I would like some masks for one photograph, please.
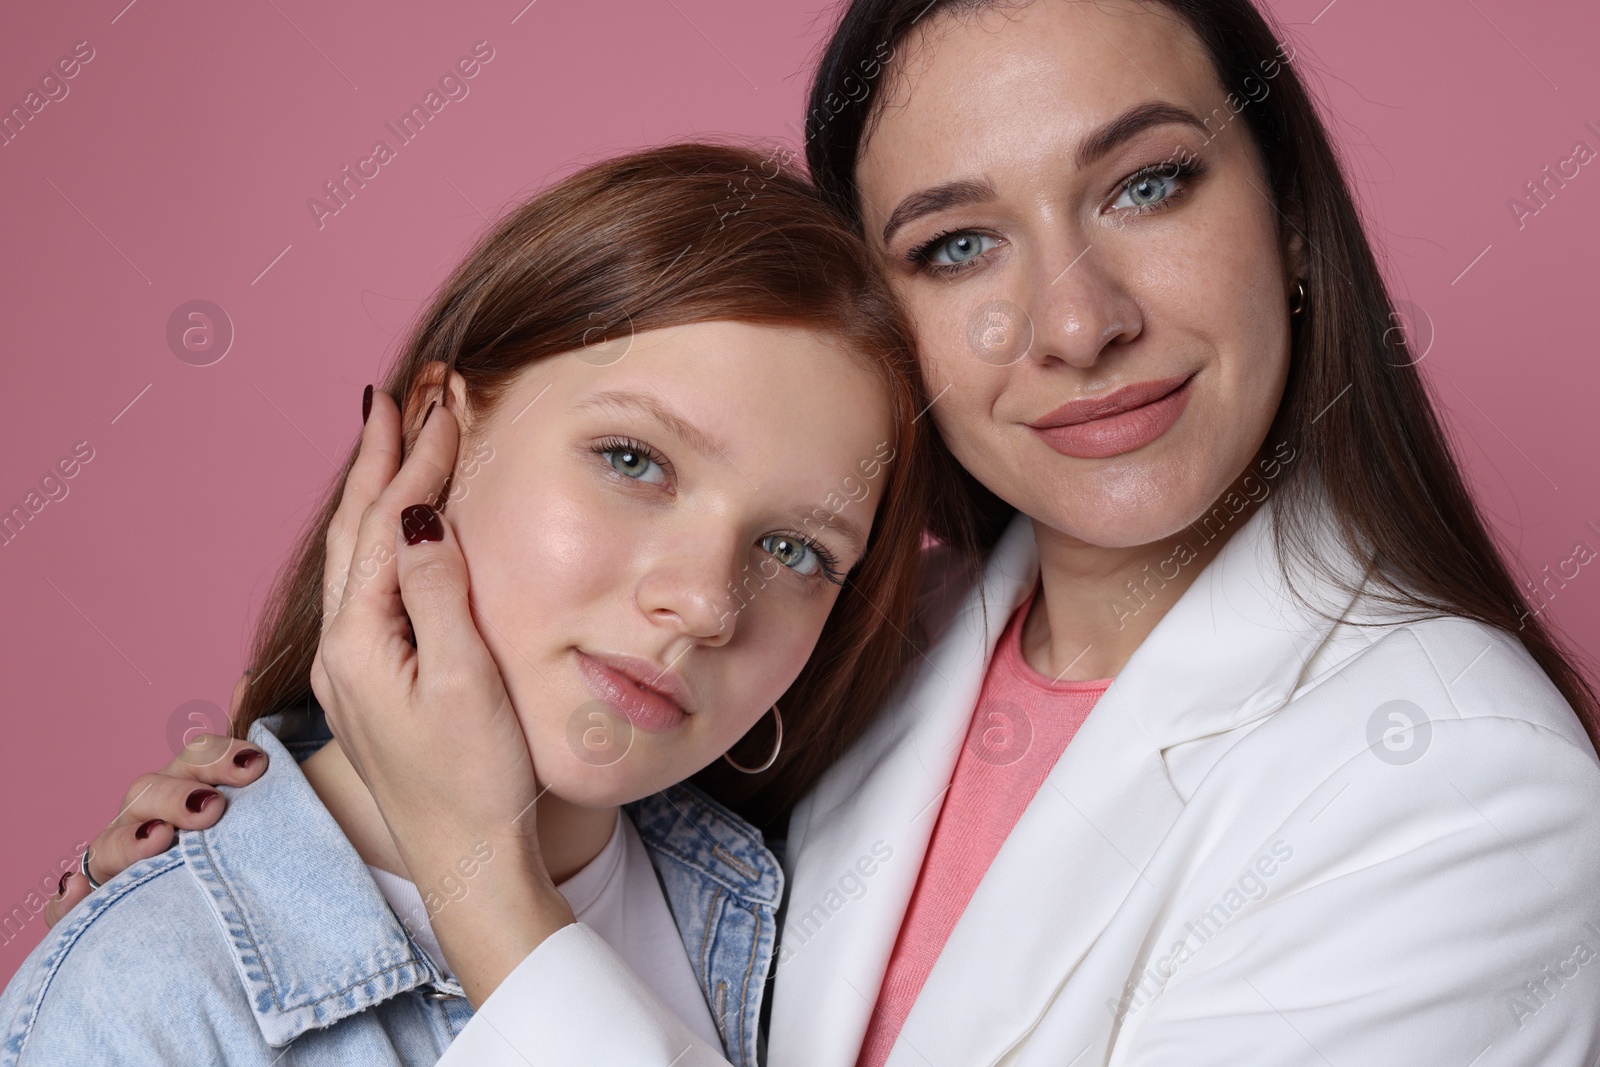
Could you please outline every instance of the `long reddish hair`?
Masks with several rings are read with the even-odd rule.
[[[908,653],[921,538],[927,517],[929,462],[918,416],[926,405],[908,325],[874,266],[867,248],[781,157],[725,145],[679,144],[616,158],[588,167],[526,202],[494,226],[442,287],[404,345],[382,388],[412,417],[434,392],[423,385],[427,364],[441,360],[463,377],[471,411],[489,412],[523,370],[539,359],[626,340],[631,333],[718,319],[806,327],[836,336],[883,379],[893,409],[892,459],[882,468],[883,490],[866,553],[848,578],[808,663],[780,703],[785,711],[783,750],[771,770],[753,777],[726,773],[719,762],[697,779],[712,793],[763,821],[779,817],[839,755],[884,704]],[[354,448],[279,579],[258,623],[250,659],[258,669],[232,725],[238,737],[262,714],[312,700],[309,673],[320,635],[326,533],[354,457]],[[735,757],[756,765],[771,750],[771,734],[752,736]]]

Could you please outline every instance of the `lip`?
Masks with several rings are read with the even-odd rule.
[[[621,654],[583,651],[577,652],[577,663],[586,683],[595,696],[621,713],[636,727],[647,732],[668,732],[680,726],[689,717],[687,688],[681,679],[651,661]]]
[[[1135,450],[1154,441],[1167,432],[1186,408],[1194,373],[1126,386],[1103,397],[1069,402],[1028,425],[1048,445],[1064,455],[1087,459],[1107,458]]]

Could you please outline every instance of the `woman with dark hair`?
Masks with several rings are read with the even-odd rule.
[[[1283,44],[1248,0],[855,0],[821,58],[806,120],[808,161],[822,193],[856,222],[911,316],[941,444],[968,474],[945,484],[917,622],[921,652],[886,711],[789,812],[783,863],[789,879],[771,991],[767,1061],[779,1067],[1385,1063],[1590,1065],[1600,1051],[1600,724],[1594,694],[1515,586],[1457,471],[1402,336],[1328,136]],[[714,1050],[673,1024],[607,951],[565,926],[533,863],[521,883],[466,901],[496,944],[446,937],[450,960],[494,990],[446,1062],[717,1063]],[[390,824],[407,840],[471,827],[452,813],[396,810]],[[429,780],[432,795],[489,795],[494,784]],[[353,700],[338,713],[375,731],[385,709]],[[392,752],[365,766],[374,779],[399,772]]]

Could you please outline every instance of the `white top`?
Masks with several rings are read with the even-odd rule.
[[[595,931],[698,1038],[717,1048],[722,1043],[647,853],[634,825],[619,810],[615,830],[595,859],[556,887],[571,907],[577,919]],[[419,890],[413,882],[369,865],[374,881],[411,936],[447,978],[454,978],[429,922]]]

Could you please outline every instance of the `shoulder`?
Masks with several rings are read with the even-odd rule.
[[[1274,768],[1295,767],[1301,782],[1371,780],[1372,789],[1406,788],[1420,778],[1442,773],[1463,789],[1475,786],[1520,796],[1524,803],[1587,803],[1600,801],[1600,762],[1574,710],[1513,636],[1470,620],[1449,617],[1361,630],[1366,641],[1299,688],[1285,705],[1258,722],[1246,725],[1198,787],[1260,789],[1278,780]],[[1594,837],[1596,815],[1580,819],[1573,828]]]
[[[1227,1038],[1227,1017],[1248,1017],[1266,1003],[1297,1005],[1297,1022],[1318,1028],[1317,1047],[1347,1051],[1350,1062],[1381,1062],[1405,1034],[1431,1033],[1446,1043],[1474,1043],[1462,1063],[1490,1043],[1524,1051],[1516,1062],[1565,1062],[1567,1044],[1600,1038],[1600,945],[1600,916],[1593,913],[1594,886],[1600,883],[1600,765],[1572,710],[1513,638],[1470,621],[1447,618],[1386,628],[1256,726],[1215,763],[1188,801],[1162,862],[1145,873],[1169,891],[1170,928],[1153,940],[1175,950],[1157,966],[1163,986],[1142,1037],[1153,1049],[1196,1039],[1195,1012],[1215,1020],[1217,1041]]]
[[[1187,817],[1214,826],[1222,818],[1241,849],[1281,840],[1297,856],[1284,887],[1316,888],[1320,900],[1365,893],[1369,909],[1376,900],[1411,901],[1416,926],[1463,924],[1469,914],[1484,918],[1490,928],[1521,914],[1553,938],[1552,919],[1579,929],[1600,873],[1600,763],[1572,709],[1514,639],[1466,619],[1440,619],[1391,628],[1264,722],[1218,762],[1193,796]],[[1326,888],[1328,878],[1340,881],[1342,890]]]
[[[253,1034],[255,1026],[216,919],[177,851],[170,851],[132,865],[76,907],[30,954],[0,997],[0,1066],[71,1062],[188,1062],[205,1059],[215,1043],[217,1013],[232,1015]]]
[[[1442,686],[1442,711],[1455,718],[1514,718],[1563,737],[1582,750],[1593,750],[1578,716],[1514,634],[1456,615],[1380,626],[1341,621],[1307,671],[1310,680],[1296,692],[1296,698],[1321,685],[1324,680],[1348,681],[1355,677],[1372,683],[1396,672],[1422,672]]]
[[[1458,617],[1441,617],[1385,626],[1339,625],[1327,645],[1357,646],[1351,653],[1323,659],[1336,661],[1298,688],[1289,707],[1307,703],[1320,708],[1339,708],[1345,717],[1366,713],[1385,723],[1393,723],[1392,714],[1413,717],[1430,731],[1447,723],[1461,724],[1453,728],[1486,740],[1508,732],[1536,732],[1548,745],[1571,748],[1595,764],[1595,751],[1576,713],[1515,636],[1482,623]],[[1378,708],[1390,705],[1387,713],[1377,716]]]
[[[1600,761],[1570,706],[1513,638],[1471,621],[1445,618],[1389,628],[1232,744],[1195,786],[1184,811],[1185,837],[1215,842],[1214,862],[1231,869],[1279,841],[1296,856],[1280,886],[1314,888],[1318,899],[1380,900],[1409,901],[1417,926],[1461,924],[1470,913],[1486,921],[1485,933],[1520,914],[1546,933],[1551,919],[1579,928],[1600,877]]]
[[[1456,617],[1443,617],[1407,625],[1401,629],[1447,691],[1453,710],[1464,719],[1511,718],[1559,735],[1581,750],[1593,753],[1593,748],[1575,712],[1541,668],[1514,635],[1479,622]]]

